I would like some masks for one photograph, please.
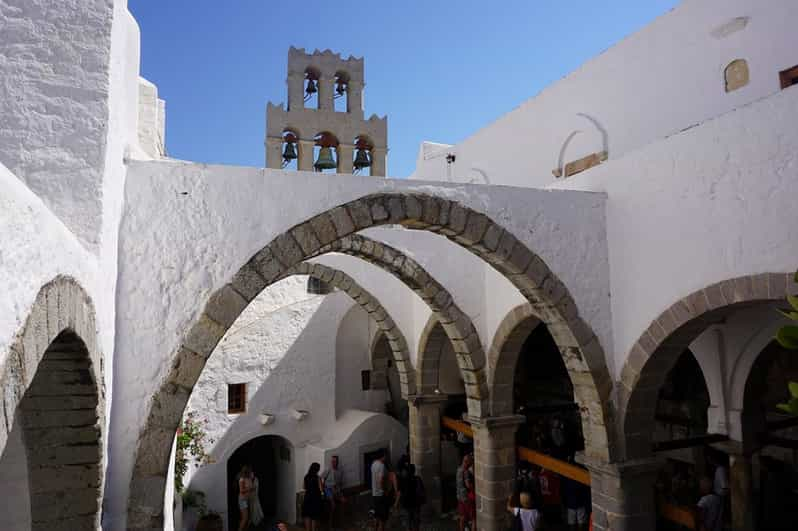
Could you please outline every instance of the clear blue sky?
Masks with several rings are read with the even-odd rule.
[[[158,85],[161,97],[167,101],[167,150],[171,157],[204,162],[256,166],[264,166],[265,103],[286,101],[286,66],[288,46],[325,49],[365,57],[365,114],[389,115],[389,176],[404,177],[412,172],[421,140],[457,143],[671,8],[678,0],[573,0],[566,2],[524,0],[497,2],[466,0],[319,1],[241,0],[129,0],[129,7],[140,25],[142,37],[142,75]]]

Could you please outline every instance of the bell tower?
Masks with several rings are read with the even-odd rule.
[[[287,77],[288,105],[268,103],[266,115],[266,166],[273,169],[290,168],[299,170],[338,173],[357,173],[384,177],[386,173],[387,147],[387,117],[374,115],[365,120],[363,108],[364,58],[349,57],[345,59],[329,50],[309,52],[292,47],[288,51],[288,72]]]

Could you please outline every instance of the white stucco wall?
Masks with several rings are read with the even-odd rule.
[[[792,0],[685,0],[672,10],[587,62],[576,70],[455,146],[441,148],[444,156],[429,156],[433,149],[420,150],[413,178],[527,186],[543,186],[555,180],[552,174],[563,151],[567,162],[607,149],[610,160],[620,158],[637,149],[779,90],[779,72],[798,63],[794,45],[794,30],[798,17],[798,5]],[[746,86],[729,94],[724,89],[724,67],[739,57],[748,61],[751,82]],[[450,166],[445,162],[445,153],[455,153],[456,161]],[[735,21],[739,17],[747,17],[746,25]]]
[[[623,158],[557,183],[559,187],[604,191],[608,194],[607,215],[612,285],[612,314],[615,345],[615,370],[620,371],[633,344],[655,318],[677,300],[720,280],[766,272],[790,272],[795,270],[798,253],[798,218],[792,198],[798,197],[798,132],[794,125],[798,116],[798,89],[792,88],[738,109],[682,133],[636,151]]]

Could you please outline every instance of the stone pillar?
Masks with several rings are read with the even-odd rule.
[[[272,138],[270,137],[266,139],[266,167],[273,169],[281,169],[283,160],[282,157],[282,138]]]
[[[655,485],[656,475],[662,463],[656,459],[645,459],[619,463],[597,463],[592,461],[584,462],[591,474],[591,488],[593,516],[593,530],[598,531],[635,531],[656,529],[656,512]]]
[[[506,506],[507,498],[511,495],[516,463],[516,442],[515,437],[518,426],[525,422],[525,417],[520,415],[482,418],[467,417],[474,431],[476,493],[477,499],[477,531],[504,531],[507,526]]]
[[[754,531],[754,509],[751,455],[729,453],[729,478],[732,531]]]
[[[353,173],[353,162],[354,146],[351,144],[346,144],[340,143],[337,149],[338,162],[337,173],[349,174]]]
[[[334,111],[334,80],[322,76],[318,81],[317,85],[318,89],[318,103],[319,101],[318,109],[325,111]]]
[[[298,140],[298,165],[297,167],[299,171],[314,171],[314,150],[315,142],[306,140]]]
[[[371,150],[372,161],[371,172],[372,176],[386,177],[387,153],[387,148],[376,148],[376,147]]]
[[[290,73],[287,78],[288,100],[287,110],[292,111],[304,108],[304,74],[296,73]]]
[[[447,399],[446,395],[435,394],[431,395],[414,395],[408,398],[409,408],[410,457],[424,483],[427,496],[427,506],[438,515],[442,513],[441,478],[441,414]]]
[[[363,104],[363,89],[364,85],[363,82],[350,80],[347,85],[347,113],[355,115],[357,118],[362,119],[364,115]]]

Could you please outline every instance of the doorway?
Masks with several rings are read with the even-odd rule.
[[[296,492],[295,483],[293,446],[287,439],[274,435],[267,435],[252,439],[241,446],[228,459],[227,468],[229,529],[237,529],[239,524],[238,491],[238,479],[242,467],[248,465],[252,468],[259,483],[259,500],[266,519],[259,527],[267,530],[277,519],[293,522]]]

